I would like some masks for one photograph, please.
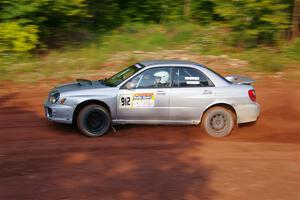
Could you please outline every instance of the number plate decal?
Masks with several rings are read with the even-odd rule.
[[[121,96],[120,94],[119,107],[120,108],[131,108],[132,106],[132,94],[122,94]]]

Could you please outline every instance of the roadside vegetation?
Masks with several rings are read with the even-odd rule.
[[[234,1],[230,2],[221,0],[174,1],[148,0],[141,3],[137,1],[126,1],[109,0],[98,2],[91,2],[82,0],[67,1],[45,0],[25,1],[8,1],[0,0],[0,80],[21,80],[42,79],[51,77],[64,76],[102,69],[115,71],[142,58],[143,52],[153,52],[159,58],[160,52],[164,50],[184,50],[193,54],[206,55],[226,55],[230,57],[248,61],[250,70],[268,73],[280,72],[286,69],[300,70],[300,47],[299,28],[299,10],[295,9],[297,3],[291,0],[259,1]],[[121,58],[118,66],[109,64],[112,56],[121,54],[126,58]]]

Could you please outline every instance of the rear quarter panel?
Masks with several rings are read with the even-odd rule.
[[[252,103],[248,95],[248,90],[254,89],[253,88],[253,86],[245,85],[237,85],[231,84],[231,85],[223,87],[216,87],[215,89],[215,93],[216,101],[219,102],[228,103],[233,106],[237,104],[247,104]]]
[[[237,118],[237,122],[240,123],[255,121],[260,110],[259,105],[255,102],[254,102],[250,99],[248,94],[248,90],[254,89],[253,86],[249,85],[238,85],[233,84],[223,87],[216,87],[215,90],[215,102],[211,105],[208,108],[214,105],[219,104],[225,104],[230,105],[234,108]]]

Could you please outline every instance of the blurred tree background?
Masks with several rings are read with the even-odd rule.
[[[163,26],[173,24],[172,28],[167,31],[172,32],[175,28],[184,30],[180,36],[173,38],[179,40],[185,37],[194,37],[190,43],[201,44],[203,49],[207,45],[220,42],[217,37],[206,38],[210,31],[222,30],[224,36],[221,43],[235,48],[251,49],[264,46],[274,48],[280,51],[284,45],[294,43],[286,52],[292,54],[299,52],[300,17],[300,0],[182,0],[0,0],[0,54],[2,61],[21,56],[37,56],[46,54],[53,50],[67,48],[77,48],[94,43],[98,45],[100,41],[107,42],[107,35],[120,35],[125,26],[125,33],[136,32],[135,28],[146,29],[154,24]],[[162,30],[158,28],[151,31],[146,34],[156,34]],[[167,39],[159,35],[158,45]],[[189,29],[190,26],[199,26],[203,29]],[[202,33],[185,33],[189,31],[202,31]],[[138,27],[137,24],[144,24]]]

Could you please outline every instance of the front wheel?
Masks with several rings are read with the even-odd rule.
[[[91,137],[95,137],[104,135],[108,130],[110,126],[111,121],[109,112],[103,107],[99,105],[93,104],[92,104],[85,107],[80,111],[78,116],[77,119],[77,125],[81,132],[87,136]]]
[[[207,133],[211,136],[216,137],[224,137],[230,134],[234,127],[235,121],[235,117],[234,113],[230,110],[223,107],[217,106],[212,108],[211,108],[207,111],[205,113],[203,117],[203,124],[202,122],[203,127]]]

